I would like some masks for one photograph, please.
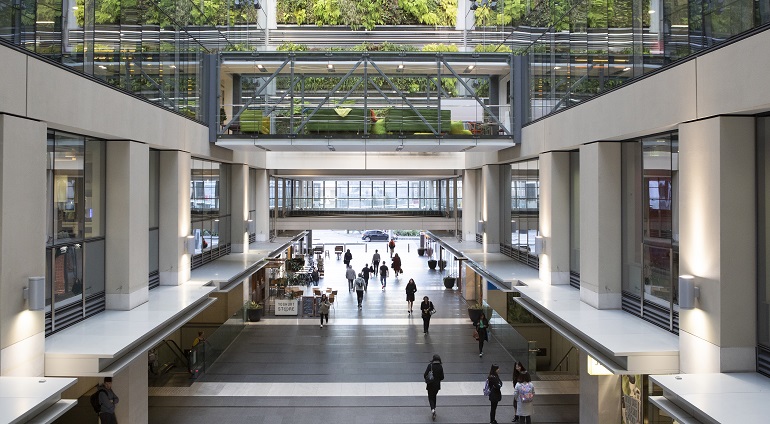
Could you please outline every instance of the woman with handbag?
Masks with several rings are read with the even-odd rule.
[[[431,409],[432,419],[435,420],[436,416],[436,398],[437,394],[440,389],[440,383],[444,378],[444,374],[440,356],[438,354],[434,354],[432,359],[424,373],[424,379],[426,383],[426,389],[428,393],[429,403]]]
[[[483,350],[484,342],[488,340],[488,332],[489,322],[484,313],[482,311],[480,318],[474,325],[475,325],[479,349],[479,357],[483,357]]]
[[[429,334],[429,329],[431,315],[435,313],[435,309],[433,303],[429,300],[428,296],[424,296],[423,301],[420,306],[421,311],[421,315],[423,322],[424,334]]]
[[[520,375],[527,372],[527,371],[523,364],[518,360],[514,365],[514,369],[512,377],[512,382],[514,386],[517,384]],[[517,398],[515,395],[513,401],[514,413],[514,417],[512,422],[519,422],[519,417],[517,411],[518,411]]]
[[[487,384],[489,388],[489,399],[491,403],[490,416],[490,424],[497,424],[496,418],[496,411],[498,403],[502,398],[501,389],[503,384],[498,374],[499,368],[498,364],[492,364],[487,380]]]
[[[405,289],[406,293],[406,299],[408,306],[408,314],[412,314],[413,304],[415,300],[415,293],[417,289],[414,279],[410,279]]]

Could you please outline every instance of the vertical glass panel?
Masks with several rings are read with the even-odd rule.
[[[53,157],[53,199],[55,207],[54,225],[55,239],[59,241],[83,237],[83,230],[82,225],[84,213],[84,177],[83,173],[84,161],[84,138],[61,133],[56,133]]]
[[[85,229],[85,237],[100,237],[105,235],[105,187],[106,183],[105,164],[105,155],[106,145],[103,141],[91,139],[86,139],[85,162],[85,167],[84,171],[85,177],[84,209]]]
[[[384,183],[384,205],[383,207],[387,209],[396,207],[396,200],[397,196],[396,189],[396,180],[386,180]]]
[[[159,189],[160,179],[159,175],[160,167],[160,152],[157,150],[150,150],[149,155],[149,186],[148,190],[149,196],[149,228],[157,228],[159,225]]]
[[[324,199],[323,208],[328,209],[333,209],[336,204],[336,181],[324,181]]]
[[[669,137],[643,139],[644,191],[645,200],[643,222],[644,239],[665,239],[667,243],[672,238],[672,193],[673,195],[671,172],[671,146]]]
[[[149,231],[149,246],[148,250],[149,258],[149,273],[158,272],[159,270],[159,229],[155,228]]]
[[[643,273],[645,289],[645,299],[668,309],[672,298],[672,252],[670,247],[660,247],[645,244],[643,253],[644,257]]]
[[[85,293],[86,297],[95,294],[100,293],[105,291],[105,240],[101,239],[88,242],[84,244],[85,284]],[[154,268],[157,270],[157,260]]]
[[[373,181],[372,188],[372,207],[375,209],[381,209],[385,207],[385,182],[381,180],[376,180],[378,181]]]
[[[642,219],[641,214],[643,202],[643,196],[641,192],[642,183],[641,178],[642,173],[641,142],[629,142],[622,145],[622,175],[621,179],[622,191],[621,209],[622,213],[621,221],[622,225],[623,243],[622,247],[623,269],[622,290],[639,297],[642,295],[642,277],[643,273],[642,254],[641,248],[643,243],[641,223]]]
[[[579,152],[570,152],[570,202],[569,206],[570,210],[570,271],[579,274],[580,272],[580,186],[579,182],[580,170]]]
[[[757,294],[758,344],[770,348],[770,265],[770,215],[770,117],[757,118],[757,198],[758,236],[757,243],[758,247],[757,262],[758,290]]]
[[[55,249],[55,254],[53,272],[53,292],[55,307],[56,309],[77,303],[82,301],[83,285],[83,252],[82,245],[78,243],[59,247]]]

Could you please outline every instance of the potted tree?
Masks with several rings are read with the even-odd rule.
[[[300,271],[305,264],[304,258],[299,257],[293,258],[285,260],[286,269],[287,273],[292,274],[298,271]]]
[[[446,267],[447,261],[442,259],[438,261],[438,266],[440,271],[441,270],[443,271]]]
[[[443,282],[445,286],[447,289],[451,289],[454,287],[456,280],[456,278],[451,276],[445,276],[443,280]]]
[[[474,324],[475,325],[479,320],[483,311],[482,307],[482,303],[476,302],[472,304],[469,304],[468,309],[468,313],[470,318]]]
[[[261,318],[263,310],[263,304],[252,301],[248,301],[250,302],[246,302],[246,306],[247,318],[249,322],[259,322]]]

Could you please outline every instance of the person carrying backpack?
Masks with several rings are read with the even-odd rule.
[[[104,377],[104,385],[99,385],[96,392],[90,396],[90,402],[95,411],[98,415],[101,424],[117,424],[117,420],[115,414],[115,407],[118,403],[119,399],[112,390],[112,377]]]
[[[501,389],[503,384],[498,373],[500,367],[496,364],[492,364],[485,384],[484,393],[488,393],[488,397],[491,403],[490,416],[490,424],[497,424],[496,418],[496,411],[498,403],[502,400],[502,396]]]
[[[514,397],[517,401],[516,416],[515,421],[518,417],[517,423],[531,424],[531,416],[534,411],[534,402],[535,390],[531,381],[531,377],[528,372],[523,372],[518,375],[518,380],[514,388]]]
[[[358,309],[362,309],[362,302],[364,294],[366,290],[366,283],[360,272],[354,282],[354,285],[356,292],[358,304]]]
[[[424,373],[424,378],[429,399],[429,403],[431,410],[432,420],[436,420],[436,397],[441,388],[440,382],[444,379],[444,373],[440,356],[438,354],[434,354],[432,359]]]

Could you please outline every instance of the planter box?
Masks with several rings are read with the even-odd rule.
[[[468,314],[471,320],[475,325],[479,320],[483,311],[482,309],[473,309],[469,308],[468,310]]]
[[[426,249],[424,248],[419,248],[418,247],[417,252],[419,256],[424,256],[424,255],[426,251]]]
[[[443,281],[445,286],[447,289],[451,289],[454,287],[456,280],[455,278],[451,277],[445,277]]]
[[[431,270],[435,270],[437,263],[437,261],[432,259],[427,261],[428,265]]]

